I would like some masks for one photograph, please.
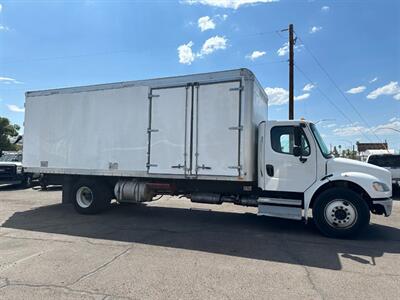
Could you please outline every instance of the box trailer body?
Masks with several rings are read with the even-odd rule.
[[[233,71],[139,81],[26,93],[26,105],[24,163],[30,170],[44,173],[173,178],[254,181],[256,174],[256,134],[258,123],[267,120],[267,96],[253,75],[245,69]]]
[[[278,121],[268,120],[268,97],[252,72],[246,69],[226,71],[146,80],[28,92],[26,94],[23,163],[27,172],[45,174],[63,182],[63,201],[72,201],[79,213],[95,213],[105,208],[113,198],[120,202],[140,202],[153,201],[156,195],[183,195],[195,202],[218,204],[225,202],[258,207],[258,215],[307,220],[310,209],[319,231],[329,236],[350,236],[359,232],[369,224],[370,213],[390,215],[392,206],[390,173],[385,169],[364,163],[332,157],[316,127],[312,122],[302,120]]]

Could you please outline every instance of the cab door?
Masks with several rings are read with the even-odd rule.
[[[284,123],[272,122],[267,124],[265,132],[265,168],[265,183],[264,190],[278,192],[291,192],[304,193],[316,180],[316,169],[317,165],[316,146],[314,140],[310,131],[305,127],[294,126],[293,123]]]

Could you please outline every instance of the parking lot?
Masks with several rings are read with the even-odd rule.
[[[100,215],[86,216],[76,214],[72,205],[61,205],[61,191],[57,189],[42,191],[37,189],[17,190],[7,187],[1,187],[0,195],[0,299],[7,299],[178,299],[260,299],[272,298],[325,299],[342,298],[355,299],[376,298],[391,299],[398,298],[400,290],[400,201],[395,203],[393,214],[390,218],[373,215],[370,229],[356,240],[337,240],[321,237],[312,224],[255,216],[255,208],[247,208],[226,204],[219,206],[194,204],[184,199],[165,197],[158,201],[145,205],[117,205]]]

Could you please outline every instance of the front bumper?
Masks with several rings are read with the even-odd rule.
[[[22,180],[0,180],[0,185],[10,185],[21,184]]]
[[[372,202],[374,207],[378,207],[383,210],[383,212],[386,217],[390,216],[392,211],[393,201],[391,198],[386,198],[382,199],[372,199]],[[379,209],[378,211],[380,211]]]

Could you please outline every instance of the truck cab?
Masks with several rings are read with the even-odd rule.
[[[316,225],[325,235],[346,237],[358,231],[369,223],[370,213],[390,215],[392,206],[391,175],[386,169],[362,162],[332,156],[315,124],[307,121],[269,121],[260,123],[258,130],[259,157],[258,162],[258,185],[261,191],[258,200],[259,215],[263,215],[295,219],[308,219],[310,209]]]

